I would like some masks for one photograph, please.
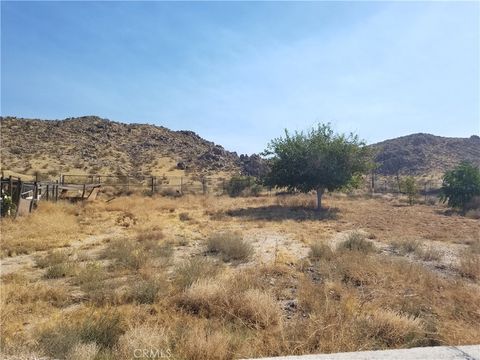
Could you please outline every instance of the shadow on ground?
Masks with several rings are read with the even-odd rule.
[[[339,208],[328,208],[318,211],[314,209],[305,207],[285,207],[277,205],[273,205],[271,206],[244,208],[230,210],[225,213],[226,215],[234,217],[242,217],[251,220],[267,220],[271,221],[292,220],[302,221],[309,220],[333,220],[338,218]]]

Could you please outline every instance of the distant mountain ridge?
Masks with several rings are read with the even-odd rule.
[[[266,162],[257,155],[242,155],[226,150],[221,146],[202,138],[192,131],[173,131],[161,126],[145,124],[125,124],[94,116],[85,116],[60,120],[45,120],[10,117],[0,117],[1,133],[1,169],[26,174],[35,172],[129,175],[163,175],[180,176],[185,174],[202,175],[226,175],[241,174],[258,176],[267,171]],[[474,135],[469,138],[451,138],[419,133],[383,141],[369,146],[374,150],[374,157],[378,165],[377,173],[384,175],[438,175],[466,160],[480,167],[480,137]]]
[[[62,173],[94,173],[124,175],[159,175],[168,173],[179,176],[184,173],[203,174],[226,173],[246,173],[254,175],[262,167],[257,163],[259,156],[240,156],[202,138],[192,131],[173,131],[161,126],[145,124],[125,124],[93,116],[75,117],[62,120],[47,120],[1,117],[1,129],[2,151],[1,164],[2,168],[16,171],[21,173],[46,170]]]
[[[375,160],[378,165],[378,173],[385,175],[406,174],[416,175],[425,174],[442,173],[454,167],[462,161],[468,161],[480,167],[480,137],[475,135],[468,138],[459,138],[443,137],[422,133],[418,133],[387,140],[371,145],[375,152]]]

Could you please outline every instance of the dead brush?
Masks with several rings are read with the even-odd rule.
[[[207,252],[220,255],[223,260],[227,262],[230,261],[247,262],[252,256],[254,251],[252,246],[244,240],[240,233],[225,232],[227,233],[218,233],[210,236],[207,241]]]
[[[430,245],[429,247],[423,248],[420,247],[416,249],[415,254],[421,259],[428,262],[431,261],[437,261],[441,260],[442,256],[443,255],[441,251],[435,248],[434,246]]]
[[[281,312],[277,302],[267,293],[258,289],[247,288],[240,291],[235,285],[229,285],[236,280],[227,278],[211,278],[198,280],[177,297],[175,302],[177,306],[191,313],[204,317],[215,317],[238,321],[243,324],[255,328],[268,328],[280,324],[281,320]]]
[[[307,194],[293,194],[289,195],[278,195],[276,198],[276,204],[283,207],[301,208],[305,208],[312,209],[316,207],[316,200],[314,196]]]
[[[348,235],[347,239],[342,242],[337,246],[337,250],[343,251],[347,250],[348,251],[356,251],[364,253],[370,253],[375,251],[375,247],[371,241],[366,240],[364,235],[359,232],[355,231]]]
[[[420,246],[420,242],[418,240],[412,239],[403,239],[401,240],[395,240],[390,243],[390,244],[394,250],[398,252],[399,254],[404,255],[412,253],[414,253],[418,250]]]
[[[480,256],[478,253],[472,252],[468,250],[465,250],[459,254],[459,264],[457,269],[461,276],[475,280],[480,280]]]
[[[204,257],[196,256],[176,266],[174,273],[175,275],[173,282],[178,288],[182,289],[186,288],[190,286],[195,282],[200,279],[212,278],[219,274],[223,268],[223,266],[212,260]]]
[[[125,325],[121,315],[117,311],[107,310],[98,310],[82,316],[82,320],[74,319],[65,319],[59,323],[51,325],[45,328],[39,330],[38,338],[40,346],[47,355],[56,358],[65,358],[70,352],[79,342],[86,343],[95,343],[101,349],[111,350],[116,344],[120,336],[124,333]]]
[[[321,241],[316,241],[310,245],[309,257],[313,260],[317,261],[320,260],[324,260],[328,261],[332,259],[334,257],[334,253],[330,247],[328,245]]]
[[[54,279],[74,276],[77,272],[78,268],[77,264],[73,262],[68,261],[62,263],[54,264],[48,267],[45,272],[44,274],[44,278],[47,279]]]
[[[49,202],[40,202],[37,210],[28,217],[21,217],[17,219],[2,219],[2,237],[1,256],[14,256],[20,254],[27,254],[36,251],[42,251],[67,246],[83,232],[76,215],[78,205],[74,205],[64,202],[53,203]]]
[[[149,262],[157,258],[163,259],[162,263],[167,263],[173,253],[173,249],[172,244],[166,242],[164,243],[159,243],[158,241],[142,237],[143,241],[138,241],[129,238],[125,239],[116,239],[109,242],[102,254],[103,258],[114,260],[117,265],[121,267],[137,270],[144,266]]]
[[[358,318],[356,326],[359,338],[363,339],[368,343],[370,348],[394,348],[400,346],[412,347],[416,346],[420,346],[428,344],[428,337],[426,332],[420,319],[390,311],[380,310],[376,310],[371,314],[367,314]]]
[[[169,284],[165,277],[159,275],[145,279],[134,279],[132,284],[128,283],[127,292],[124,296],[124,302],[128,303],[133,302],[137,304],[153,304],[157,300],[158,296],[164,295],[168,293],[169,289]]]
[[[170,344],[170,335],[166,328],[155,324],[151,325],[147,324],[140,324],[142,325],[132,326],[122,335],[121,335],[113,352],[113,359],[131,359],[135,349],[148,350],[152,349],[152,352],[146,352],[152,358],[157,358],[168,357],[173,353]]]
[[[51,250],[47,253],[48,254],[43,256],[39,255],[35,256],[34,259],[36,265],[40,268],[45,268],[51,266],[56,265],[67,262],[69,260],[69,256],[67,252],[63,250]]]

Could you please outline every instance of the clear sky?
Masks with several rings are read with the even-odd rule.
[[[189,129],[238,153],[261,152],[271,138],[281,135],[284,129],[305,129],[318,122],[331,122],[337,131],[354,131],[369,143],[417,132],[425,132],[446,136],[467,136],[480,133],[480,2],[242,2],[1,2],[1,111],[2,115],[54,119],[86,115],[96,115],[118,121],[158,124],[175,130]]]

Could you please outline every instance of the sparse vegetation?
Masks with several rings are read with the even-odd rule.
[[[188,287],[198,280],[203,279],[214,277],[222,270],[222,266],[210,259],[203,257],[197,256],[179,265],[175,269],[175,278],[174,283],[180,288],[184,288]]]
[[[372,242],[366,239],[364,235],[356,231],[354,231],[348,235],[347,239],[342,242],[338,245],[338,250],[342,250],[357,251],[367,253],[375,251],[375,247]]]
[[[402,255],[413,253],[417,251],[420,246],[420,244],[418,240],[414,239],[405,239],[397,240],[397,239],[391,242],[391,246]]]
[[[248,261],[253,254],[253,249],[251,245],[247,243],[239,233],[224,232],[211,235],[207,241],[207,250],[209,253],[218,254],[221,256],[224,261]]]
[[[433,207],[419,205],[405,206],[398,202],[380,198],[353,198],[342,195],[329,196],[328,202],[338,210],[338,218],[301,215],[317,213],[309,209],[314,206],[314,194],[285,194],[278,197],[195,197],[187,195],[177,199],[132,196],[118,198],[106,203],[100,201],[90,204],[67,206],[68,212],[62,212],[64,204],[51,205],[47,210],[60,221],[71,218],[84,230],[69,239],[67,248],[62,241],[41,245],[47,251],[24,256],[7,258],[2,262],[0,337],[3,357],[29,355],[71,359],[130,359],[134,348],[153,347],[168,352],[172,358],[225,359],[424,346],[443,344],[470,344],[480,342],[478,306],[480,295],[471,290],[479,280],[478,257],[480,246],[477,237],[480,225],[477,221],[456,215],[446,216]],[[30,217],[6,222],[17,235],[33,233],[28,225],[36,214],[45,221],[45,207]],[[127,228],[116,220],[129,212],[137,222]],[[64,269],[74,263],[73,272],[53,271],[55,279],[44,277],[50,268]],[[34,243],[56,239],[56,234],[43,233]],[[457,255],[451,249],[467,249],[451,262],[449,257]],[[186,212],[194,221],[182,221],[179,216]],[[212,221],[211,214],[223,215]],[[269,217],[258,216],[270,211]],[[358,230],[352,232],[352,223]]]
[[[333,258],[334,254],[331,248],[326,244],[322,242],[318,241],[317,241],[310,245],[310,251],[309,256],[314,260],[330,260]]]

